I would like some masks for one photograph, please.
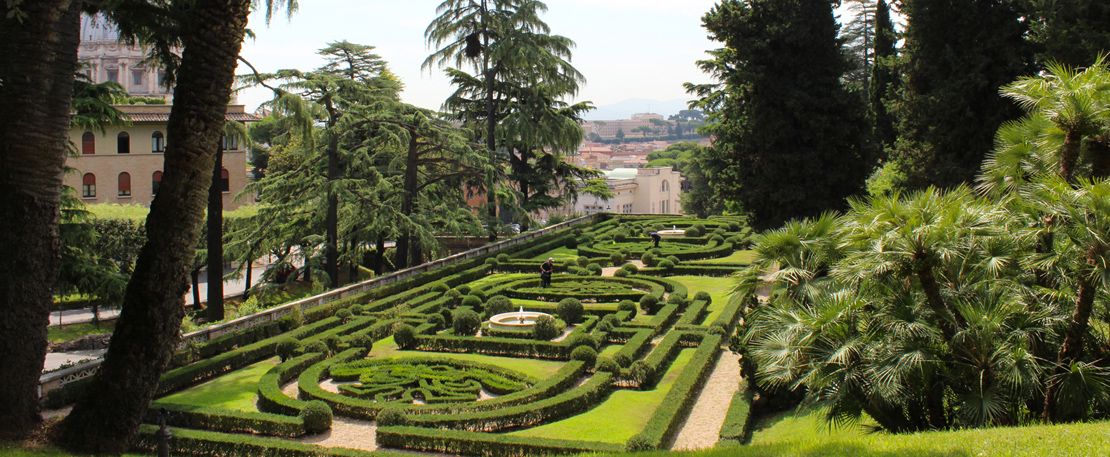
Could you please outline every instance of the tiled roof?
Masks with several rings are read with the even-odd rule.
[[[169,119],[169,113],[134,113],[123,115],[133,123],[167,123]],[[230,113],[226,113],[226,119],[230,121],[245,122],[256,122],[262,120],[258,117],[249,113],[239,113],[234,112]]]

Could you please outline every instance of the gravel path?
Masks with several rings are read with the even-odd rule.
[[[740,376],[739,357],[725,349],[717,364],[702,390],[689,416],[679,430],[672,446],[671,450],[693,450],[711,448],[715,446],[732,398],[737,389]]]

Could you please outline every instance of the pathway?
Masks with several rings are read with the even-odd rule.
[[[89,350],[51,353],[46,354],[43,371],[55,370],[65,364],[78,362],[84,360],[100,358],[106,351],[106,349],[100,349],[96,350]]]
[[[718,441],[719,433],[724,421],[733,396],[737,389],[740,375],[739,357],[726,349],[722,349],[722,354],[710,377],[701,391],[697,401],[686,420],[678,431],[671,449],[675,451],[705,449],[714,447]]]

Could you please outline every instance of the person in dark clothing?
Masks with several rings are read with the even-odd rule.
[[[661,240],[661,236],[656,232],[652,232],[651,231],[650,236],[654,243],[654,247],[658,248]]]
[[[554,258],[549,258],[545,263],[541,264],[541,271],[540,275],[541,279],[541,286],[544,288],[550,286],[551,280],[551,276],[553,272],[554,268]]]

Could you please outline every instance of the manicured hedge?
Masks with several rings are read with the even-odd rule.
[[[662,403],[655,411],[642,432],[629,440],[628,445],[635,445],[635,450],[664,448],[694,405],[701,389],[711,373],[720,354],[721,335],[707,335],[687,366],[682,370],[673,386],[667,393]]]
[[[656,268],[643,268],[639,270],[639,274],[643,275],[658,276],[695,276],[726,277],[734,274],[741,268],[738,266],[716,265],[713,266],[703,265],[679,264],[670,269]]]
[[[575,454],[587,452],[601,452],[612,453],[621,451],[621,446],[609,443],[573,440],[563,440],[449,430],[431,429],[405,426],[378,427],[376,437],[377,443],[383,446],[441,453],[498,457],[514,457],[530,455],[563,454]]]
[[[282,385],[290,382],[311,366],[322,361],[326,358],[324,354],[318,353],[306,353],[278,365],[271,369],[259,379],[257,384],[258,394],[257,406],[261,411],[266,412],[291,416],[295,416],[303,410],[307,402],[295,398],[291,398],[282,391]]]
[[[752,435],[754,422],[751,413],[751,409],[754,393],[749,387],[746,379],[742,379],[739,384],[739,388],[733,396],[723,424],[720,430],[718,445],[725,444],[747,444],[750,440]]]
[[[693,302],[689,305],[681,318],[676,322],[676,326],[692,326],[697,325],[705,318],[708,313],[709,302],[702,300],[698,300]]]
[[[239,456],[264,457],[411,457],[411,455],[384,451],[371,452],[340,448],[330,448],[281,439],[261,437],[249,435],[237,435],[206,431],[181,429],[172,429],[173,436],[169,443],[171,456],[216,457]],[[156,425],[142,425],[132,447],[133,451],[149,454],[153,454],[157,451]]]
[[[166,423],[170,426],[209,430],[231,433],[251,433],[270,436],[297,437],[305,434],[304,422],[299,418],[267,413],[239,411],[226,409],[177,404],[155,401],[147,411],[144,421],[149,424],[159,423],[159,409],[164,408],[170,412]]]

